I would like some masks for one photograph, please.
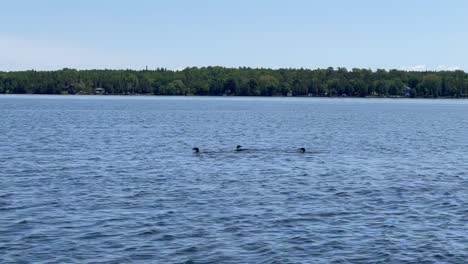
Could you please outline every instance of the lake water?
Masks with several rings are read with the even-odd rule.
[[[262,98],[47,96],[0,96],[0,262],[168,263],[367,263],[372,262],[467,263],[468,253],[468,100],[427,100]],[[239,152],[233,151],[238,144],[249,150]],[[200,147],[200,154],[192,154],[192,147]],[[307,148],[307,153],[296,152],[299,147]]]

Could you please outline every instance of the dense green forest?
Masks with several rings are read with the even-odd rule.
[[[394,97],[452,97],[456,98],[468,96],[468,74],[462,71],[426,72],[412,72],[396,70],[378,70],[334,68],[310,70],[306,69],[256,69],[244,67],[237,68],[209,67],[198,68],[194,67],[178,71],[164,69],[133,71],[135,70],[82,70],[66,69],[55,71],[38,71],[0,72],[0,93],[15,94],[92,94],[101,92],[105,94],[179,95],[224,95],[257,96],[348,96],[363,97],[367,96]]]

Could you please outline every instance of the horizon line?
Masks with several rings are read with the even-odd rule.
[[[457,67],[453,67],[433,69],[420,66],[411,67],[389,68],[375,68],[353,67],[351,68],[338,66],[320,67],[315,68],[301,67],[262,67],[240,66],[234,67],[230,66],[212,65],[207,66],[193,66],[170,68],[162,67],[150,68],[147,66],[139,69],[133,68],[78,68],[66,67],[58,69],[35,69],[13,70],[0,70],[0,73],[30,72],[55,72],[67,70],[82,71],[131,71],[140,72],[149,71],[153,72],[162,70],[166,71],[179,72],[189,69],[195,69],[218,68],[229,69],[233,70],[240,69],[265,70],[303,70],[307,71],[326,70],[330,69],[335,70],[344,69],[348,71],[359,70],[367,70],[373,72],[382,71],[419,72],[423,73],[446,72],[455,72],[460,71],[466,73],[465,70]]]

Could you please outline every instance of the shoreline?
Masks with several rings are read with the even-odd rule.
[[[292,98],[295,99],[303,99],[307,98],[314,99],[381,99],[404,100],[448,100],[467,100],[468,97],[439,97],[435,98],[429,97],[403,97],[387,96],[389,97],[371,96],[362,97],[356,96],[236,96],[208,95],[164,95],[142,94],[108,94],[104,95],[92,94],[0,94],[0,97],[18,96],[39,97],[53,96],[54,97],[79,97],[77,96],[102,98],[111,97],[150,97],[187,98],[232,98],[268,98],[275,99],[273,98],[284,99]]]

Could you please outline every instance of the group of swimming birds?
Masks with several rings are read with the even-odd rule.
[[[241,145],[237,145],[235,151],[239,152],[241,151],[245,151],[249,149],[242,148],[242,146]],[[193,153],[199,153],[200,151],[201,150],[197,147],[195,147],[191,149],[195,152]],[[298,152],[305,153],[306,151],[306,149],[302,147],[303,148],[297,148]]]

